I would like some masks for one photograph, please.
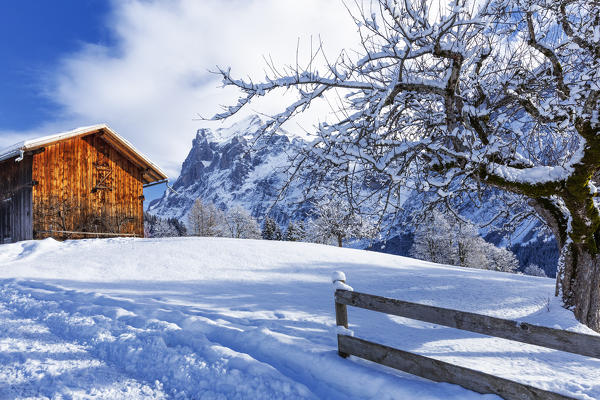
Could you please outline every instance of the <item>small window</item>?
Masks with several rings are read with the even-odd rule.
[[[103,191],[105,190],[112,191],[112,169],[108,162],[97,162],[93,164],[95,169],[95,184],[92,189],[92,193],[96,193],[98,191]]]

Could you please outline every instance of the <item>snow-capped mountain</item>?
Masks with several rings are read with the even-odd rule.
[[[227,128],[213,130],[205,129],[198,130],[190,151],[182,166],[180,175],[172,189],[168,189],[161,198],[152,202],[147,210],[151,213],[162,217],[177,218],[186,223],[187,215],[194,201],[199,198],[206,202],[211,202],[221,209],[227,209],[237,205],[246,209],[255,217],[260,220],[267,214],[283,225],[291,218],[304,218],[308,205],[302,201],[301,188],[296,186],[287,191],[285,197],[276,202],[281,188],[287,180],[285,169],[294,146],[301,145],[301,139],[291,139],[284,133],[268,137],[262,137],[259,131],[262,122],[259,117],[253,116]]]

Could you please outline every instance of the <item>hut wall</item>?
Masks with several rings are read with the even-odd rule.
[[[31,156],[27,156],[22,160],[16,163],[16,157],[0,162],[0,244],[25,240],[32,239],[33,235],[32,230],[32,160]]]
[[[38,183],[33,189],[34,223],[34,238],[52,237],[69,238],[94,237],[89,235],[59,233],[55,231],[134,234],[143,237],[143,192],[142,173],[141,169],[104,140],[101,132],[74,138],[47,145],[43,152],[35,155],[33,161],[33,177]]]

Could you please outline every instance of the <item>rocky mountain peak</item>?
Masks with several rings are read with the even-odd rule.
[[[199,129],[192,143],[191,149],[182,165],[181,173],[173,186],[175,192],[166,191],[162,198],[150,204],[149,212],[164,217],[174,217],[186,221],[186,216],[196,198],[215,203],[219,208],[226,209],[236,205],[240,205],[250,211],[255,217],[262,219],[267,212],[281,223],[285,223],[297,210],[303,208],[299,196],[286,196],[286,200],[271,209],[286,178],[284,171],[288,161],[288,154],[292,147],[300,144],[299,139],[290,140],[285,132],[267,137],[261,135],[262,120],[256,115],[225,128],[213,129]]]

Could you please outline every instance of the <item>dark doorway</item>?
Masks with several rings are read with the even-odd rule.
[[[9,198],[0,200],[0,244],[12,242],[11,236],[12,232],[11,222],[12,210],[12,198]]]

